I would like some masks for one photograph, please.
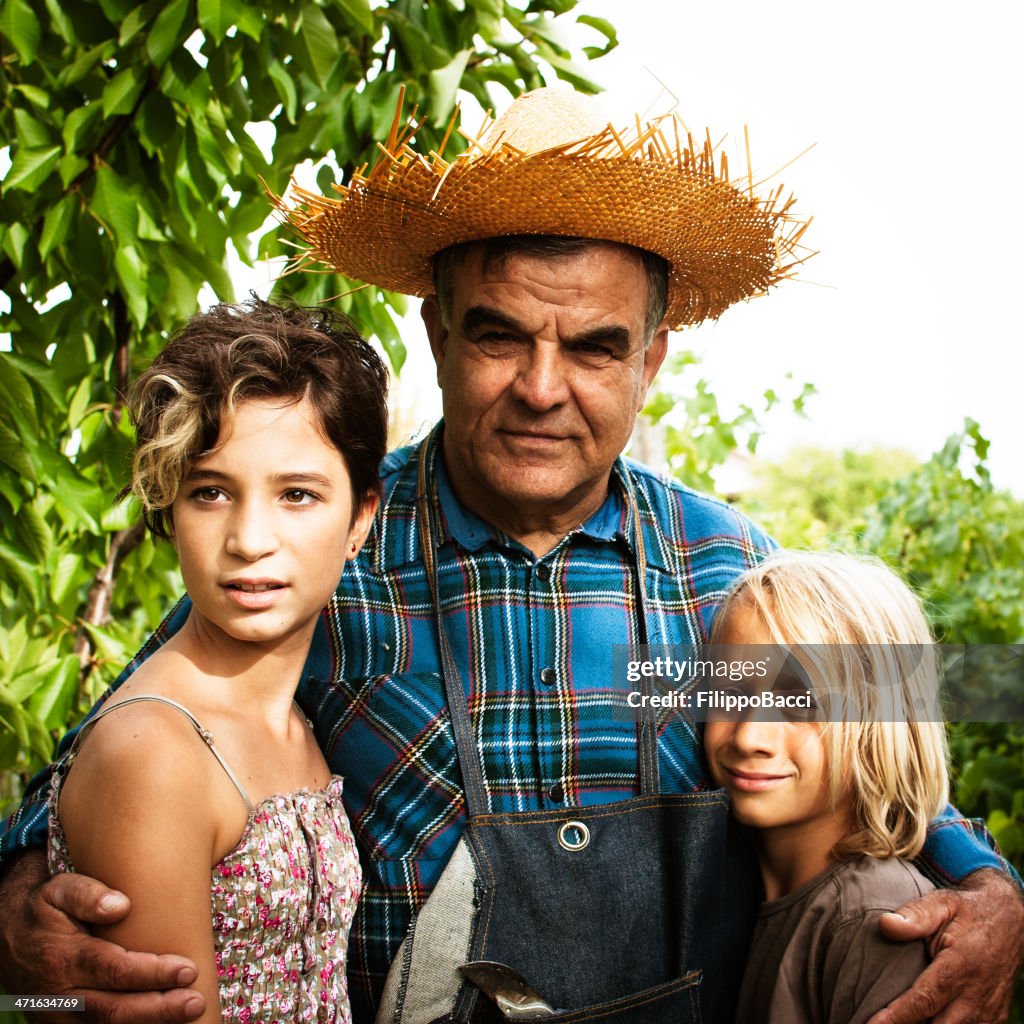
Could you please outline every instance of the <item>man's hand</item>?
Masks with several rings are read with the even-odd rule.
[[[202,995],[187,988],[198,976],[194,964],[184,957],[131,952],[91,935],[85,925],[110,925],[122,920],[130,910],[128,898],[91,878],[71,873],[49,878],[43,853],[23,853],[0,882],[0,982],[10,995],[47,994],[84,996],[86,1009],[85,1020],[109,1024],[183,1024],[202,1015],[206,1004]],[[45,1014],[46,1024],[82,1024],[82,1014]]]
[[[1015,983],[1024,961],[1024,901],[1013,883],[997,871],[986,869],[971,874],[958,889],[937,890],[902,907],[898,912],[880,916],[880,928],[888,938],[899,941],[926,939],[933,961],[908,991],[870,1019],[869,1024],[913,1024],[933,1018],[937,1024],[993,1024],[1007,1020]]]

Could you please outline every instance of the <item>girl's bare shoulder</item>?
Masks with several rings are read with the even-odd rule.
[[[85,800],[94,810],[108,800],[128,815],[143,805],[156,803],[169,815],[179,806],[190,811],[194,819],[203,810],[202,794],[208,791],[211,778],[218,767],[201,732],[186,712],[161,699],[136,699],[143,694],[118,691],[101,708],[102,716],[88,727],[80,740],[61,795],[62,813],[69,804]]]

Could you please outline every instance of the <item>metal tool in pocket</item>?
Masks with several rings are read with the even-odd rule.
[[[459,966],[458,971],[490,998],[507,1019],[518,1021],[538,1020],[565,1012],[554,1008],[539,995],[520,974],[507,965],[491,961],[473,961]]]

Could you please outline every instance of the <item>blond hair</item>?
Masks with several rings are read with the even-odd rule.
[[[895,573],[878,560],[837,553],[778,552],[739,578],[717,614],[711,638],[715,643],[732,608],[743,605],[760,617],[776,644],[815,645],[810,652],[803,650],[817,689],[827,691],[831,720],[820,723],[833,799],[845,792],[852,796],[854,828],[832,851],[840,859],[862,854],[877,857],[914,857],[924,844],[927,826],[948,800],[947,744],[943,722],[920,718],[937,718],[938,658],[919,600]]]

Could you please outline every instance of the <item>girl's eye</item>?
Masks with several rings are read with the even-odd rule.
[[[220,488],[211,486],[197,488],[192,492],[191,497],[200,503],[214,503],[225,499],[226,497]]]

